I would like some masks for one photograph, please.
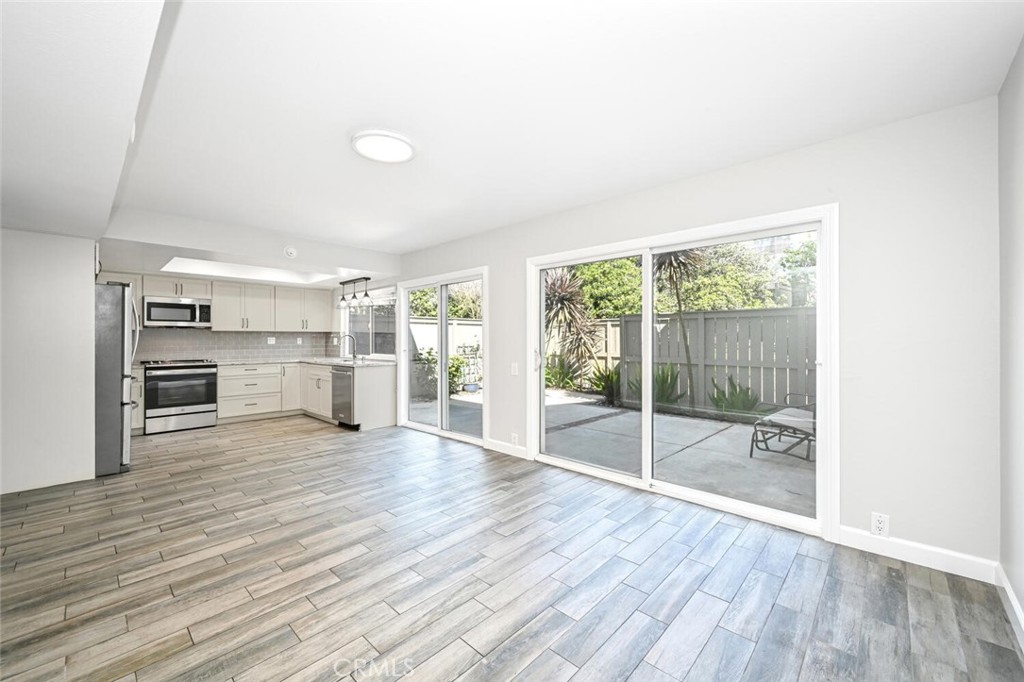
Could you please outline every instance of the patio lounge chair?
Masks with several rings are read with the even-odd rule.
[[[750,455],[752,459],[755,449],[798,457],[811,461],[811,448],[816,439],[816,405],[813,401],[813,395],[790,393],[785,396],[786,407],[770,415],[764,416],[755,422],[751,438]],[[805,455],[793,452],[795,448],[804,443],[808,444]],[[786,444],[788,439],[792,439],[791,443]],[[775,449],[771,446],[776,441]]]

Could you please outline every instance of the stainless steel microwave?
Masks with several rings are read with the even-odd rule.
[[[143,300],[145,327],[184,327],[207,328],[212,327],[211,313],[212,303],[210,299],[199,299],[168,297],[145,296]]]

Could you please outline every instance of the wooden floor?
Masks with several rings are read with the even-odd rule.
[[[634,680],[1022,680],[1024,674],[1006,615],[992,586],[856,551],[679,501],[400,428],[353,434],[302,416],[134,439],[130,474],[2,497],[2,674],[11,679],[184,680],[335,680],[394,679],[414,670],[411,680]]]

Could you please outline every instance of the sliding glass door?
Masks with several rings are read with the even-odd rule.
[[[484,374],[483,294],[482,279],[443,283],[409,290],[407,299],[408,321],[408,370],[407,374],[408,420],[413,423],[479,439],[483,439]]]
[[[654,293],[653,338],[653,383],[648,395],[653,407],[654,479],[812,518],[816,515],[815,429],[816,381],[816,231],[801,232],[653,253]]]
[[[697,245],[647,250],[637,255],[593,262],[572,262],[540,270],[540,343],[544,373],[540,406],[540,453],[585,465],[812,518],[816,517],[817,489],[817,227],[803,226],[789,230],[779,229]]]
[[[641,431],[641,348],[639,342],[642,299],[642,268],[640,255],[595,262],[578,263],[547,269],[541,272],[542,311],[543,389],[541,404],[541,452],[631,476],[640,476],[642,464]],[[633,337],[633,354],[623,354],[623,338]]]
[[[438,427],[440,420],[438,358],[440,354],[439,315],[439,289],[432,286],[409,291],[407,300],[408,320],[408,368],[407,405],[409,421],[427,426]]]

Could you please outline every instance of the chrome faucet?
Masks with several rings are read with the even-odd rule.
[[[357,352],[356,340],[354,336],[350,334],[345,334],[340,337],[339,344],[340,357],[345,357],[344,352],[345,344],[344,342],[346,338],[352,339],[352,356],[353,360],[357,360],[356,350]]]

